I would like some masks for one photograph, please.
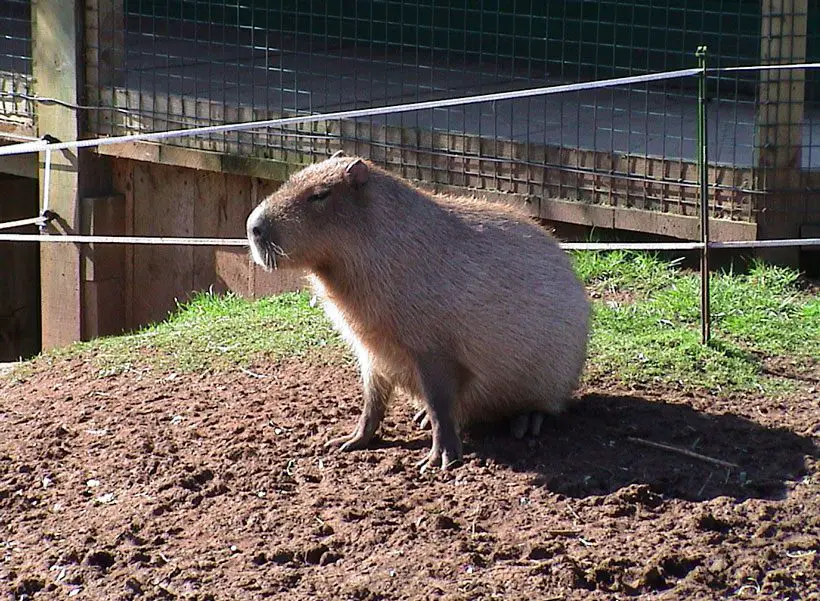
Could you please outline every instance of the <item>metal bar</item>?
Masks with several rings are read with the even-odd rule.
[[[708,50],[706,46],[698,46],[696,54],[701,72],[698,79],[697,141],[698,153],[698,169],[700,188],[700,211],[701,255],[700,266],[701,288],[700,308],[701,312],[701,335],[703,344],[708,344],[711,332],[710,298],[709,247],[708,176],[708,154],[706,92],[706,62]]]

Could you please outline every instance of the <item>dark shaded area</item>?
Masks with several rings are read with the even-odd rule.
[[[679,403],[668,403],[631,396],[587,395],[563,416],[546,419],[540,438],[516,442],[500,427],[474,429],[468,448],[481,457],[487,457],[520,471],[535,472],[537,483],[554,492],[577,498],[610,494],[633,484],[642,484],[658,495],[689,500],[701,500],[724,496],[736,498],[781,498],[786,490],[786,483],[806,475],[806,456],[817,457],[817,447],[811,439],[782,428],[768,428],[732,413],[717,415],[706,414]],[[739,467],[728,467],[675,452],[653,448],[629,438],[645,440],[695,452]]]

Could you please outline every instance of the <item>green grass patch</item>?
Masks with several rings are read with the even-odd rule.
[[[711,300],[713,341],[708,347],[700,344],[700,282],[698,274],[678,270],[673,263],[665,263],[650,255],[633,253],[611,253],[607,258],[580,256],[603,253],[577,253],[574,257],[592,290],[601,289],[611,293],[614,300],[608,300],[606,292],[595,304],[594,330],[591,341],[587,378],[617,379],[627,384],[654,382],[675,383],[683,387],[725,391],[759,389],[773,391],[788,385],[785,380],[766,375],[765,363],[774,357],[786,356],[794,363],[809,365],[820,355],[820,299],[799,289],[799,275],[792,270],[757,263],[745,274],[726,272],[713,275]]]
[[[331,355],[327,350],[341,348],[340,339],[319,307],[310,307],[310,296],[305,293],[290,293],[249,301],[231,293],[224,295],[200,293],[178,307],[166,320],[131,334],[104,338],[77,344],[55,351],[54,356],[64,356],[84,352],[91,356],[97,373],[103,376],[149,365],[160,371],[184,371],[246,367],[263,357],[274,361],[282,358],[315,356],[319,353]]]
[[[790,363],[816,370],[820,347],[820,299],[800,289],[798,274],[792,270],[757,264],[743,274],[719,273],[712,277],[713,343],[707,347],[700,344],[698,275],[646,252],[571,252],[575,267],[588,286],[594,298],[594,319],[586,377],[592,381],[613,379],[628,384],[663,382],[683,387],[725,391],[760,389],[775,391],[788,382],[766,374],[765,363],[775,357],[788,357]],[[235,295],[200,294],[182,305],[163,322],[129,335],[99,339],[45,354],[46,361],[85,352],[100,376],[148,366],[159,371],[181,371],[246,367],[263,357],[269,361],[289,357],[322,358],[345,357],[343,345],[319,307],[311,307],[308,293],[291,293],[249,302]]]

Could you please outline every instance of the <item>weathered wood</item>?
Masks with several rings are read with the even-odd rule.
[[[760,71],[759,107],[756,119],[757,189],[769,192],[757,198],[761,238],[790,238],[799,235],[799,228],[806,215],[806,198],[804,194],[793,193],[801,187],[802,168],[801,159],[805,88],[805,70]],[[782,64],[806,62],[808,0],[762,0],[761,64]],[[796,264],[798,249],[768,249],[759,253],[769,260]]]
[[[649,233],[653,233],[690,240],[699,240],[699,226],[697,217],[678,215],[646,210],[600,205],[554,198],[536,198],[524,195],[482,190],[465,190],[457,186],[416,182],[419,187],[428,191],[452,194],[473,194],[492,202],[500,202],[521,207],[528,213],[546,220],[608,229],[619,229]],[[756,239],[756,223],[721,219],[711,219],[711,239],[716,241]]]
[[[179,168],[134,162],[134,235],[177,236],[192,236],[194,227],[195,172]],[[135,324],[144,324],[164,319],[177,301],[183,302],[193,289],[193,248],[182,246],[139,246],[134,248],[133,289],[134,293],[133,316]]]
[[[134,197],[133,174],[133,162],[124,160],[112,160],[112,189],[123,196],[123,230],[125,235],[134,235]],[[132,328],[136,325],[133,318],[134,282],[134,245],[124,245],[123,283],[124,293],[124,328]]]
[[[199,237],[218,237],[219,221],[223,216],[226,208],[227,196],[225,174],[205,171],[191,171],[193,186],[193,235]],[[197,290],[207,290],[212,289],[219,293],[227,291],[218,281],[214,257],[214,247],[192,247],[193,268],[192,289]]]
[[[45,1],[32,3],[33,74],[36,94],[76,103],[81,89],[78,55],[80,44],[78,37],[81,2],[75,1]],[[41,245],[41,285],[42,347],[47,349],[81,339],[82,333],[81,317],[82,309],[80,278],[80,253],[77,245],[49,243]],[[53,154],[52,160],[50,208],[60,216],[49,227],[50,232],[75,232],[78,228],[79,169],[86,153],[67,150]],[[40,136],[47,134],[63,140],[77,139],[80,130],[76,112],[60,105],[41,105],[37,107],[38,132]],[[43,182],[42,161],[39,181]]]
[[[217,215],[217,229],[214,235],[218,237],[240,238],[245,236],[245,223],[248,215],[252,209],[252,178],[225,174],[225,195],[221,198],[214,211]],[[245,249],[229,248],[214,248],[214,266],[218,283],[223,290],[231,290],[246,297],[253,296],[250,275],[253,270],[248,258],[249,252]]]
[[[126,327],[125,316],[125,245],[88,244],[82,247],[83,311],[83,339],[89,339],[121,332]],[[81,200],[82,234],[95,235],[125,235],[125,198],[122,194],[102,197],[86,197]]]

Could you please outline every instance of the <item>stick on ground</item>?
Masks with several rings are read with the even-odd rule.
[[[635,437],[627,437],[628,441],[635,443],[676,453],[725,467],[736,468],[741,467],[734,463],[700,454],[683,448],[672,446]]]

